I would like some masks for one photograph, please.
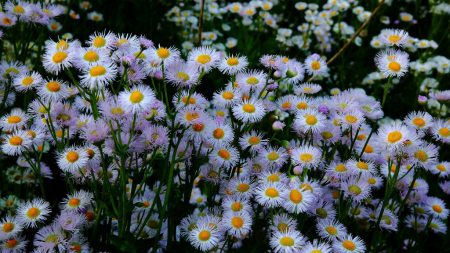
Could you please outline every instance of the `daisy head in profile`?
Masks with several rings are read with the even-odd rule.
[[[380,36],[379,36],[384,45],[389,46],[395,46],[400,47],[404,46],[407,42],[409,38],[409,36],[407,32],[403,30],[399,29],[383,29],[381,32]]]
[[[409,65],[409,55],[405,52],[400,50],[388,49],[378,53],[375,58],[375,62],[378,68],[382,74],[388,77],[399,77],[403,76],[407,72]]]

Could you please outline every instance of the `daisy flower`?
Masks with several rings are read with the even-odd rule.
[[[50,100],[55,101],[60,101],[63,99],[67,98],[69,95],[68,87],[66,83],[62,81],[52,79],[48,81],[44,81],[37,91],[38,96],[42,99],[48,101]]]
[[[349,168],[349,172],[354,175],[358,176],[360,175],[364,176],[368,176],[374,174],[376,170],[375,165],[371,162],[367,162],[360,160],[359,160],[352,159],[347,162],[347,167]]]
[[[24,227],[37,227],[37,223],[45,221],[50,212],[49,203],[41,199],[37,198],[30,201],[25,202],[19,205],[17,212],[18,219],[22,223]]]
[[[251,148],[250,149],[250,151],[255,152],[259,150],[265,146],[268,142],[268,140],[264,139],[263,135],[260,133],[253,130],[252,132],[246,133],[239,139],[239,143],[243,149]]]
[[[352,128],[353,130],[354,131],[358,131],[357,130],[364,121],[364,117],[362,112],[359,110],[352,109],[354,110],[348,110],[344,112],[338,114],[343,128],[344,129]]]
[[[297,214],[302,213],[307,211],[311,205],[314,198],[313,193],[312,195],[311,191],[306,191],[302,189],[298,188],[291,188],[284,191],[283,190],[282,197],[285,200],[282,204],[283,208],[287,210],[288,212]]]
[[[98,63],[97,65],[93,65],[86,68],[81,72],[83,73],[80,77],[80,82],[82,85],[91,89],[98,89],[102,88],[109,83],[115,79],[117,73],[117,69],[114,63]]]
[[[92,194],[83,190],[81,190],[67,196],[62,202],[61,207],[64,210],[77,211],[85,209],[89,204],[90,206],[93,196]]]
[[[101,49],[105,49],[109,50],[113,48],[114,46],[114,41],[116,41],[116,36],[111,32],[107,32],[97,33],[97,32],[89,36],[88,45],[94,48]]]
[[[22,231],[22,224],[18,221],[16,217],[5,216],[1,221],[0,224],[0,240],[3,240],[14,237],[19,233]]]
[[[26,73],[20,74],[14,78],[13,84],[16,90],[20,92],[25,92],[41,84],[42,80],[43,80],[40,74],[36,72],[28,72],[30,73]]]
[[[281,147],[276,148],[272,147],[268,147],[263,149],[260,151],[259,157],[265,165],[271,168],[281,168],[286,162],[289,156],[288,155],[285,149]]]
[[[321,156],[322,156],[320,149],[317,148],[312,146],[303,146],[298,148],[294,148],[291,152],[291,160],[293,164],[298,165],[304,168],[314,168],[318,166],[321,160]]]
[[[222,124],[217,122],[213,122],[213,123],[207,125],[207,131],[206,129],[207,135],[206,139],[214,145],[214,146],[224,144],[230,144],[234,137],[233,129],[227,124]]]
[[[403,148],[406,141],[415,140],[416,136],[408,129],[408,127],[401,123],[397,122],[392,122],[394,123],[386,124],[382,125],[378,130],[378,134],[377,139],[379,144],[383,147],[389,150],[394,151],[398,150]]]
[[[422,167],[428,170],[429,170],[437,163],[438,153],[438,147],[432,144],[428,144],[424,143],[418,147],[417,148],[413,153],[413,162]]]
[[[48,226],[46,226],[40,229],[36,234],[33,243],[37,251],[48,252],[60,252],[66,249],[65,245],[66,243],[64,232],[61,227],[56,224]]]
[[[447,218],[449,214],[449,210],[446,208],[445,203],[444,201],[438,198],[434,197],[427,197],[426,202],[426,208],[427,212],[434,216],[444,220],[445,219]]]
[[[230,168],[236,164],[239,158],[239,154],[236,148],[226,145],[219,145],[221,146],[217,146],[212,152],[211,151],[210,158],[213,163],[226,168]]]
[[[69,50],[65,50],[51,49],[46,51],[46,52],[43,56],[43,65],[47,72],[51,73],[56,75],[63,70],[68,68],[72,66],[72,62],[74,59],[74,54]]]
[[[13,15],[8,13],[2,12],[0,12],[0,26],[6,27],[10,27],[15,25],[17,21],[17,18]]]
[[[304,73],[305,71],[302,64],[299,62],[294,60],[290,60],[286,65],[285,72],[287,82],[294,85],[303,80],[304,78]]]
[[[435,139],[442,142],[443,143],[450,143],[450,122],[448,121],[441,120],[437,120],[431,129],[431,132],[434,138]]]
[[[150,48],[149,51],[149,57],[148,61],[152,62],[153,61],[158,64],[164,63],[165,65],[169,65],[174,61],[180,58],[180,53],[177,48],[170,47],[168,48],[159,46],[158,48],[154,47]]]
[[[18,108],[13,108],[10,112],[10,113],[0,118],[0,128],[1,128],[5,131],[12,131],[18,129],[19,129],[25,126],[27,122],[29,117],[22,110]]]
[[[255,189],[254,188],[254,182],[253,184],[249,177],[240,177],[238,178],[234,178],[230,180],[229,184],[229,188],[230,192],[226,193],[235,194],[248,200],[253,194]]]
[[[19,130],[15,132],[4,137],[5,139],[2,144],[2,152],[5,154],[14,156],[22,154],[25,150],[31,147],[32,142],[27,132],[22,130]]]
[[[134,113],[140,112],[150,106],[151,103],[155,100],[155,96],[153,92],[149,87],[142,85],[138,85],[133,87],[128,91],[123,91],[119,93],[118,100],[125,109]]]
[[[281,195],[285,188],[281,183],[261,183],[257,188],[255,192],[256,197],[256,201],[261,205],[265,207],[272,208],[281,206],[283,199]]]
[[[229,106],[234,104],[240,100],[241,95],[238,89],[235,89],[230,86],[229,86],[224,89],[214,93],[213,100],[213,104],[217,105],[221,107],[229,107]]]
[[[345,181],[341,183],[341,188],[344,192],[345,195],[349,197],[355,202],[360,202],[369,197],[371,189],[369,184],[365,181],[362,179],[358,179],[358,177],[351,177]]]
[[[249,201],[244,198],[240,196],[227,196],[222,202],[222,206],[225,212],[250,212],[251,208]]]
[[[407,72],[409,64],[409,55],[405,52],[398,50],[388,49],[378,53],[375,58],[375,62],[377,66],[381,73],[388,77],[399,77],[403,76]]]
[[[326,125],[326,117],[318,111],[314,109],[306,109],[298,112],[295,118],[293,126],[294,130],[295,130],[300,133],[307,133],[309,132],[316,133],[322,130]]]
[[[212,249],[218,245],[219,241],[221,238],[220,234],[217,228],[212,227],[206,222],[198,222],[195,227],[189,232],[189,236],[188,238],[190,243],[196,248],[202,251],[207,251]]]
[[[223,217],[221,222],[223,226],[224,231],[227,231],[228,234],[234,236],[238,238],[244,238],[250,233],[252,224],[252,218],[250,214],[244,211],[242,212],[226,212]]]
[[[223,73],[226,74],[230,75],[234,75],[245,70],[245,69],[248,65],[248,62],[247,57],[243,56],[238,56],[228,55],[221,59],[218,65],[219,70]]]
[[[25,247],[26,249],[27,242],[24,237],[13,237],[4,241],[0,244],[0,248],[5,251],[5,253],[21,252],[25,252]]]
[[[254,123],[258,122],[263,118],[266,113],[265,107],[261,101],[255,99],[252,99],[248,100],[244,100],[237,104],[233,106],[232,111],[233,111],[233,115],[239,120],[245,123]]]
[[[433,119],[431,115],[429,113],[425,112],[410,112],[406,117],[404,121],[406,125],[417,130],[425,131],[431,127],[432,127],[433,123]]]
[[[89,67],[89,66],[101,64],[109,61],[109,57],[108,52],[106,49],[101,49],[93,47],[88,47],[90,48],[79,48],[75,56],[74,62],[73,62],[76,67],[80,69],[85,69]]]
[[[209,47],[198,47],[200,48],[195,48],[189,52],[187,59],[189,64],[193,64],[193,65],[198,67],[202,72],[207,72],[211,69],[217,66],[218,62],[220,59],[220,53],[214,49],[213,49]]]
[[[315,76],[323,76],[327,74],[328,72],[328,68],[325,59],[320,57],[320,55],[316,54],[312,54],[306,58],[305,63],[304,65],[308,74]]]
[[[294,93],[299,96],[304,95],[310,95],[315,94],[321,91],[322,89],[323,88],[319,85],[314,83],[305,82],[307,83],[303,83],[298,86],[294,88]]]
[[[85,166],[88,161],[88,155],[85,149],[77,147],[70,147],[61,153],[60,153],[57,161],[59,168],[65,172],[73,173]]]
[[[349,234],[345,235],[347,236],[344,236],[338,240],[336,240],[333,244],[333,249],[338,253],[363,253],[366,251],[366,247],[362,239],[361,239],[357,236],[353,236]]]
[[[237,74],[236,77],[236,85],[237,83],[239,89],[246,93],[249,92],[253,92],[256,94],[263,89],[264,85],[266,84],[267,78],[266,74],[262,71],[253,70],[249,70],[249,71],[242,72]]]
[[[440,162],[433,166],[431,166],[430,171],[434,174],[438,174],[440,178],[445,178],[450,175],[450,162]]]
[[[336,239],[341,238],[347,234],[347,231],[345,227],[340,223],[336,220],[332,219],[323,219],[325,220],[320,220],[317,224],[317,232],[319,236],[325,239],[327,239],[331,241],[335,241]]]
[[[297,222],[287,214],[283,213],[279,214],[275,214],[271,220],[270,219],[271,225],[271,230],[274,231],[284,232],[289,231],[295,230],[297,226]]]
[[[397,29],[383,29],[381,32],[379,37],[385,45],[390,46],[396,46],[401,47],[405,45],[407,43],[409,36],[407,32],[403,30]]]
[[[274,252],[279,253],[292,253],[299,252],[300,250],[304,245],[306,240],[305,239],[298,231],[294,230],[288,230],[283,232],[277,231],[273,231],[270,240],[270,245],[274,251]]]
[[[181,61],[176,61],[170,64],[165,70],[165,77],[167,81],[177,87],[186,88],[191,88],[195,85],[198,84],[199,80],[200,74],[197,67],[193,65],[180,60]]]

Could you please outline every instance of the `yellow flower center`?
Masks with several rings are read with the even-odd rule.
[[[323,132],[322,131],[321,135],[323,138],[323,139],[327,140],[332,138],[333,136],[333,134],[331,132],[327,131]]]
[[[192,97],[191,96],[188,100],[188,97],[184,97],[181,99],[184,104],[189,104],[187,103],[192,104],[196,104],[196,99]]]
[[[366,135],[365,134],[361,134],[357,136],[357,140],[361,140],[360,141],[365,139],[366,137]]]
[[[312,161],[313,159],[313,155],[312,155],[308,153],[303,153],[302,155],[301,153],[299,157],[301,161],[307,163]]]
[[[353,124],[357,122],[358,118],[352,115],[346,115],[345,118],[345,120],[349,123]]]
[[[225,134],[223,129],[219,128],[218,128],[214,130],[213,133],[214,138],[218,139],[222,139],[223,138]]]
[[[355,195],[357,195],[361,194],[362,191],[360,187],[356,185],[352,185],[348,187],[348,190]]]
[[[369,167],[368,163],[367,163],[360,161],[356,163],[357,168],[358,168],[362,170],[368,170],[369,168]]]
[[[129,96],[130,101],[134,104],[140,103],[144,98],[144,95],[138,90],[134,90],[136,91],[131,92],[130,97]]]
[[[290,191],[290,193],[289,197],[292,202],[296,204],[300,203],[302,201],[303,197],[302,193],[299,191],[295,189],[294,189]]]
[[[200,132],[204,129],[205,125],[201,123],[194,123],[192,127],[194,131],[199,132]]]
[[[112,109],[110,110],[113,115],[122,115],[124,112],[122,108],[120,107],[112,107],[114,108],[110,108]]]
[[[395,143],[399,141],[402,137],[402,133],[399,131],[392,131],[394,132],[390,132],[387,137],[388,142],[393,143]]]
[[[414,157],[418,159],[418,160],[422,162],[426,162],[428,159],[428,154],[423,150],[419,150],[414,153]]]
[[[247,192],[249,190],[250,186],[250,185],[245,183],[241,183],[237,186],[237,190],[240,192]]]
[[[10,124],[15,124],[20,123],[22,119],[21,117],[16,115],[11,115],[13,116],[10,116],[7,118],[7,122]]]
[[[311,126],[316,124],[318,122],[317,118],[313,115],[306,115],[304,116],[307,124]]]
[[[284,223],[279,223],[277,227],[280,232],[283,232],[288,230],[288,225]]]
[[[356,247],[355,243],[351,242],[353,241],[348,240],[344,240],[342,243],[342,245],[345,249],[350,250],[352,251],[356,249]]]
[[[71,164],[72,163],[76,162],[79,158],[79,156],[77,152],[75,151],[70,151],[68,152],[67,152],[66,156],[67,162],[68,160]]]
[[[285,236],[280,239],[280,243],[281,245],[286,247],[290,247],[294,245],[294,239],[291,237]]]
[[[237,212],[241,210],[242,208],[242,206],[240,202],[233,202],[231,205],[231,209],[235,212]]]
[[[388,38],[388,41],[392,43],[393,44],[394,44],[400,41],[401,39],[402,38],[398,35],[394,34],[392,36],[391,34]]]
[[[227,59],[227,64],[231,66],[235,66],[239,64],[238,58],[232,57]]]
[[[85,53],[83,58],[87,61],[90,62],[95,62],[99,60],[99,55],[94,51],[90,50]]]
[[[25,11],[25,10],[22,6],[18,5],[17,5],[15,6],[14,7],[14,12],[19,14],[23,14]]]
[[[347,169],[345,165],[343,164],[339,164],[335,167],[335,171],[339,172],[343,172],[347,171]]]
[[[202,230],[198,235],[198,239],[202,241],[206,241],[210,239],[211,235],[211,233],[210,232],[206,230]]]
[[[206,64],[210,62],[211,61],[211,57],[210,55],[202,54],[197,57],[197,62],[198,62],[202,64]]]
[[[267,157],[270,161],[274,161],[278,159],[279,158],[279,154],[276,152],[270,152],[267,156]]]
[[[254,113],[256,109],[254,105],[250,104],[244,104],[242,107],[243,111],[247,113]]]
[[[265,195],[271,198],[275,198],[279,196],[279,193],[277,189],[272,187],[270,187],[265,190]]]
[[[169,57],[170,56],[170,52],[167,48],[163,47],[161,47],[156,50],[156,53],[160,58],[165,59]]]
[[[337,235],[337,229],[333,226],[327,226],[325,229],[329,234],[334,236]]]
[[[305,102],[299,102],[297,105],[297,109],[303,109],[303,110],[308,108],[308,104]]]
[[[27,86],[31,85],[33,83],[34,79],[30,76],[27,76],[23,78],[22,81],[22,85]]]
[[[394,61],[392,61],[388,64],[388,68],[392,71],[396,72],[400,71],[401,67],[401,66],[398,62]]]
[[[236,216],[231,219],[231,223],[233,226],[234,227],[239,229],[240,227],[241,229],[244,223],[243,219],[241,217],[237,216]]]
[[[61,63],[67,58],[68,54],[66,52],[62,51],[59,51],[55,53],[52,58],[53,62],[57,63],[57,64]]]
[[[4,223],[2,227],[2,231],[6,233],[7,233],[11,232],[14,228],[14,224],[9,222],[5,223]]]
[[[450,135],[450,130],[446,127],[442,127],[444,128],[440,128],[438,132],[440,133],[438,134],[444,137],[449,137]]]
[[[413,124],[419,127],[421,127],[425,126],[426,123],[424,119],[420,118],[414,118],[412,121]]]
[[[222,158],[226,160],[229,160],[231,157],[231,155],[229,151],[225,149],[221,149],[218,151],[218,155]]]
[[[317,71],[318,70],[321,68],[321,63],[318,61],[314,61],[312,62],[311,63],[311,67],[312,69]]]
[[[17,244],[18,243],[17,240],[13,239],[10,239],[6,241],[5,244],[6,248],[10,248],[10,249],[14,248]]]
[[[276,182],[280,181],[280,178],[278,174],[277,173],[273,173],[275,174],[272,174],[267,177],[267,181],[272,182]]]
[[[18,146],[22,144],[23,140],[20,136],[13,136],[9,139],[9,143],[14,146]]]
[[[186,120],[190,122],[191,121],[195,120],[195,119],[199,118],[199,114],[195,112],[187,112],[185,116]]]
[[[106,71],[106,68],[102,66],[98,65],[100,66],[95,66],[90,69],[90,75],[94,77],[101,76],[105,75]]]
[[[365,153],[373,153],[374,150],[372,146],[368,144],[367,145],[364,150]]]
[[[442,164],[438,164],[436,167],[439,171],[444,172],[446,171],[446,167]]]
[[[259,81],[256,77],[252,76],[248,78],[247,77],[247,81],[246,79],[247,84],[251,85],[255,85],[259,83]]]
[[[259,144],[261,140],[260,139],[258,136],[251,136],[248,140],[249,144],[254,145],[255,145]]]
[[[41,211],[37,208],[36,207],[32,207],[28,209],[26,213],[26,216],[31,219],[35,219],[36,218],[40,215]]]
[[[187,73],[183,72],[178,72],[176,75],[177,78],[185,82],[189,80],[190,78],[190,77]]]
[[[440,205],[434,204],[436,205],[432,205],[432,208],[435,212],[440,213],[444,210],[443,209]]]
[[[227,100],[230,100],[234,98],[234,94],[232,92],[228,91],[224,91],[222,94],[222,97]]]
[[[80,203],[80,199],[76,198],[72,198],[68,201],[68,205],[71,207],[78,207]]]
[[[368,178],[367,182],[372,185],[374,185],[376,183],[376,179],[372,177]]]
[[[60,83],[55,81],[51,81],[46,84],[48,90],[52,92],[56,92],[60,91],[61,87]]]

